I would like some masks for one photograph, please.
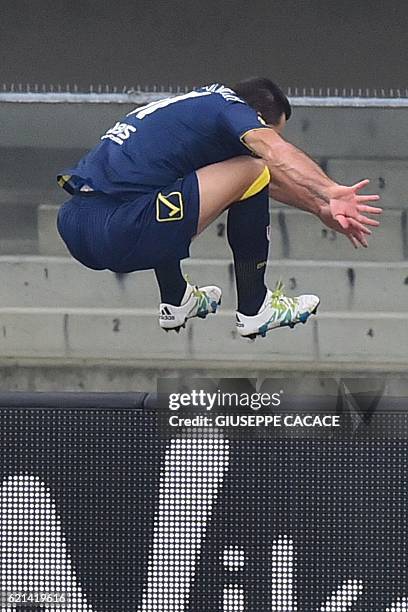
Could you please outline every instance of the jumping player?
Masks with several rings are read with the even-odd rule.
[[[364,213],[380,214],[382,209],[367,204],[380,198],[376,195],[360,195],[359,191],[368,184],[368,179],[349,187],[335,183],[304,153],[283,139],[280,134],[291,114],[289,101],[277,85],[266,78],[254,78],[241,82],[231,89],[218,83],[137,108],[121,119],[101,137],[101,141],[74,167],[57,178],[59,182],[73,197],[59,209],[58,229],[72,256],[89,268],[124,273],[154,268],[161,295],[159,323],[164,330],[179,330],[192,317],[204,317],[215,312],[221,301],[221,289],[215,286],[194,287],[183,277],[180,261],[189,256],[190,242],[228,208],[227,238],[234,257],[237,296],[236,326],[240,336],[253,338],[275,328],[304,322],[318,309],[319,297],[312,295],[286,297],[280,284],[272,291],[265,286],[264,279],[268,255],[269,217],[268,194],[277,200],[313,213],[327,226],[346,235],[355,247],[366,245],[371,226],[379,226],[378,221],[368,217]]]

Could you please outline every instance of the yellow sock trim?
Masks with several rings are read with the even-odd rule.
[[[265,166],[263,171],[258,177],[250,186],[245,192],[239,201],[241,201],[249,198],[260,192],[265,186],[269,184],[270,180],[270,174],[269,169]]]

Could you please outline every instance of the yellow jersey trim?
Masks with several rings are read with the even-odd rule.
[[[254,182],[253,182],[240,199],[240,201],[247,199],[255,195],[261,191],[269,184],[270,180],[270,174],[269,170],[267,166],[265,166],[262,172]]]
[[[259,127],[255,127],[245,131],[240,137],[241,142],[251,153],[257,157],[259,157],[258,156],[253,149],[244,142],[244,139],[247,134],[255,130],[264,129],[273,129],[266,125],[260,125]]]

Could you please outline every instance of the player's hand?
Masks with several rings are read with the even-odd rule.
[[[358,248],[360,245],[366,248],[368,244],[366,236],[360,229],[356,228],[351,225],[346,229],[343,228],[337,220],[333,216],[331,210],[329,206],[322,206],[319,215],[320,220],[329,228],[348,237],[348,238],[355,248]]]
[[[329,206],[332,216],[344,230],[353,229],[370,236],[371,232],[367,226],[378,227],[380,222],[361,213],[378,215],[382,213],[382,208],[372,206],[367,203],[380,200],[380,195],[361,195],[357,192],[369,184],[369,180],[365,179],[349,187],[347,186],[337,185],[331,189]]]

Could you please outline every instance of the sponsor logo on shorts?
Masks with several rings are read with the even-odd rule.
[[[183,198],[181,193],[177,191],[174,191],[167,194],[159,193],[156,200],[156,219],[158,222],[177,221],[182,220],[184,215],[183,204]]]

